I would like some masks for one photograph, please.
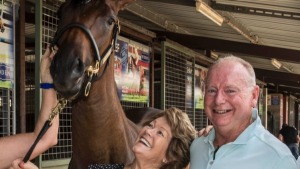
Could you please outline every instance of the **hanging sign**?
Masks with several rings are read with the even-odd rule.
[[[14,60],[15,56],[14,51],[14,37],[15,39],[14,30],[14,9],[15,5],[12,5],[11,2],[5,1],[1,1],[0,6],[0,88],[5,88],[12,89],[14,85],[14,76],[15,72],[14,66],[15,68]]]
[[[144,45],[133,41],[123,37],[119,36],[117,42],[117,50],[115,53],[115,59],[114,63],[115,73],[115,80],[117,84],[118,92],[119,97],[121,101],[137,102],[141,102],[146,103],[149,101],[149,75],[150,53],[150,47]]]

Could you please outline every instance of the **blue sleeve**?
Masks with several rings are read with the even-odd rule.
[[[285,156],[285,157],[281,159],[283,160],[279,160],[275,163],[274,164],[274,168],[272,169],[298,169],[296,161],[294,157],[292,156]]]

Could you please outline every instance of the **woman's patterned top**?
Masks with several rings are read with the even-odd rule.
[[[89,164],[88,169],[124,169],[124,165],[122,164],[92,164],[94,165],[90,165]]]

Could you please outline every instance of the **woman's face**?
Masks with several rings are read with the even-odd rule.
[[[139,134],[137,139],[136,142],[133,147],[133,151],[135,154],[137,160],[146,160],[150,163],[160,165],[165,158],[167,149],[172,138],[172,134],[171,129],[166,120],[165,117],[159,117],[153,121],[149,124],[143,127]]]

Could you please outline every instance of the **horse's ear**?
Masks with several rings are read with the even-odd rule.
[[[115,6],[117,8],[116,11],[123,10],[125,9],[127,5],[132,3],[136,0],[107,0],[105,0],[110,2],[108,3],[115,4],[112,6]]]
[[[120,9],[119,7],[120,10],[124,10],[125,7],[129,4],[133,3],[135,0],[119,0],[118,4],[120,5]]]

